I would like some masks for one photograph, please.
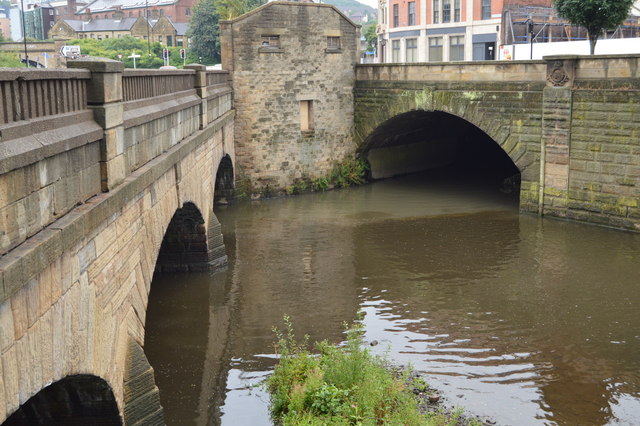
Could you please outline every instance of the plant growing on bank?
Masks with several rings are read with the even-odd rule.
[[[347,328],[347,343],[343,346],[330,345],[326,340],[315,345],[320,355],[314,355],[307,349],[308,335],[300,344],[296,340],[290,318],[284,316],[285,332],[274,329],[277,338],[276,351],[281,357],[273,375],[267,380],[267,387],[271,397],[271,414],[276,424],[289,425],[381,425],[434,425],[455,424],[457,418],[435,413],[421,413],[414,395],[406,384],[408,376],[398,377],[389,370],[385,359],[371,354],[362,344],[361,325]],[[422,382],[418,384],[426,389],[426,385]]]
[[[572,23],[583,27],[587,29],[590,43],[590,54],[594,54],[597,41],[604,30],[614,29],[625,21],[635,0],[555,0],[554,5],[560,17],[567,19]]]

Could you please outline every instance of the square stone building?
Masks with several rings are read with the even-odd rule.
[[[358,58],[359,27],[333,6],[326,4],[294,2],[271,2],[233,20],[221,22],[222,67],[229,71],[234,91],[236,156],[236,170],[239,183],[250,182],[252,193],[266,195],[284,190],[300,178],[316,179],[328,175],[335,164],[352,155],[355,150],[352,138],[354,108],[353,95],[355,80],[355,68]]]

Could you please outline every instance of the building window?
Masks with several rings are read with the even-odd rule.
[[[406,60],[404,61],[408,63],[413,62],[417,62],[418,60],[417,49],[417,39],[413,38],[412,39],[408,39],[405,41],[405,45],[406,49],[405,54]]]
[[[450,41],[449,46],[449,61],[464,61],[464,36],[450,36],[449,41]]]
[[[120,39],[122,36],[122,34],[118,34],[117,38]]]
[[[454,0],[454,22],[460,22],[461,20],[461,0]]]
[[[102,40],[102,36],[100,35],[98,35],[97,38],[97,40]]]
[[[334,36],[328,36],[327,39],[327,49],[332,50],[339,50],[340,48],[340,37]]]
[[[400,61],[400,40],[392,40],[392,62],[397,63],[401,62]]]
[[[300,121],[301,131],[311,131],[314,129],[313,114],[313,100],[304,100],[300,102]]]
[[[171,47],[172,45],[173,47],[173,37],[169,35],[168,34],[166,38],[167,42],[167,46]]]
[[[49,9],[49,15],[52,16],[54,15],[54,11],[53,9]]]
[[[164,16],[165,12],[164,9],[160,9],[159,14],[160,12],[160,16]]]
[[[433,0],[433,23],[435,24],[439,23],[439,0]]]
[[[105,35],[105,39],[108,39],[109,37],[109,35]]]
[[[399,6],[398,4],[394,4],[393,7],[393,27],[398,27],[399,25]]]
[[[158,37],[158,42],[162,44],[163,39],[161,35],[159,36]]]
[[[183,40],[180,36],[180,38],[176,38],[176,44],[178,47],[182,47],[183,45]]]
[[[491,17],[491,0],[482,0],[481,15],[481,19],[490,19]]]
[[[408,5],[408,25],[411,26],[415,25],[415,2],[409,2]]]
[[[443,59],[443,42],[442,37],[430,37],[429,40],[429,61],[434,62],[441,62]]]
[[[442,23],[446,23],[450,22],[451,18],[451,0],[443,0],[442,5]]]
[[[263,35],[261,38],[261,47],[268,48],[280,48],[280,36],[278,35]]]

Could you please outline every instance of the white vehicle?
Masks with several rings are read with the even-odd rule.
[[[60,54],[64,57],[72,59],[78,58],[81,55],[80,46],[70,46],[64,45],[66,46],[62,46],[60,50]]]

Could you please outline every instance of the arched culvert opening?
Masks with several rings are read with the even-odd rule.
[[[225,155],[220,162],[216,175],[214,195],[214,204],[228,204],[232,199],[234,195],[234,174],[232,161],[229,155]]]
[[[483,179],[492,180],[498,188],[505,192],[519,194],[520,172],[512,160],[494,140],[476,126],[461,118],[441,111],[430,111],[414,110],[397,116],[381,124],[365,141],[360,151],[370,164],[372,179],[379,179],[430,170],[437,170],[444,176],[457,179]]]
[[[105,425],[121,425],[122,422],[114,395],[108,383],[99,377],[88,375],[76,375],[67,377],[44,388],[26,402],[4,422],[2,426],[45,425],[49,426],[54,425]]]
[[[171,220],[162,242],[155,268],[156,272],[174,272],[205,271],[226,265],[227,260],[219,222],[212,211],[209,215],[210,219],[207,225],[200,211],[192,202],[188,202],[177,210]]]

